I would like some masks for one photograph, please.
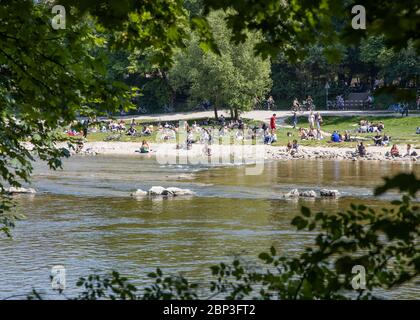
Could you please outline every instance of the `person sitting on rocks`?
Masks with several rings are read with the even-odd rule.
[[[409,156],[417,156],[417,152],[412,148],[411,144],[407,144],[407,150],[405,155],[404,156],[404,157]]]
[[[149,153],[150,149],[148,142],[145,139],[144,141],[143,139],[142,144],[140,148],[140,153]]]
[[[378,129],[380,132],[384,130],[384,126],[383,122],[379,122],[378,127]]]
[[[341,142],[339,134],[337,131],[334,131],[332,135],[331,136],[331,141],[336,143]]]
[[[382,137],[379,133],[379,130],[376,135],[373,138],[375,147],[376,146],[382,146]]]
[[[289,140],[286,146],[288,154],[289,153],[291,152],[292,148],[292,142],[290,141]]]
[[[293,155],[298,152],[298,148],[299,146],[297,140],[293,140],[291,152],[292,156]]]
[[[357,147],[357,151],[358,155],[362,157],[366,156],[366,149],[363,143],[364,142],[360,142]]]
[[[393,157],[398,157],[400,156],[398,148],[396,144],[393,144],[392,149],[391,147],[390,155]]]

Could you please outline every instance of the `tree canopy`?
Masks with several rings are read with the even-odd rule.
[[[226,14],[221,11],[214,11],[208,17],[211,30],[220,54],[209,52],[203,52],[199,46],[199,40],[194,36],[187,44],[187,49],[176,54],[173,68],[169,71],[171,83],[176,90],[187,89],[192,106],[208,100],[213,106],[217,114],[217,108],[223,107],[231,109],[237,115],[237,110],[250,110],[254,105],[255,97],[264,97],[271,87],[270,68],[270,60],[254,56],[254,46],[262,37],[257,33],[250,35],[245,42],[235,45],[230,40],[231,35],[224,20]]]

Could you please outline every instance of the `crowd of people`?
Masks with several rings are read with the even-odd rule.
[[[88,120],[72,125],[66,132],[69,136],[82,135],[86,137],[88,132],[105,132],[123,134],[130,136],[142,136],[146,137],[156,133],[157,141],[177,140],[177,136],[182,132],[185,134],[185,139],[178,144],[177,148],[191,149],[194,143],[204,144],[204,153],[211,155],[211,143],[216,139],[226,138],[229,143],[249,140],[258,141],[265,144],[270,145],[278,141],[277,118],[274,112],[267,123],[262,121],[257,125],[247,123],[240,118],[228,120],[222,115],[216,120],[207,119],[196,121],[189,125],[188,121],[180,122],[169,122],[153,124],[137,123],[134,119],[130,122],[112,120],[99,122]],[[308,126],[297,128],[299,118],[296,112],[293,112],[292,121],[293,128],[297,130],[298,139],[303,140],[323,140],[330,134],[329,142],[335,143],[359,141],[356,148],[356,153],[363,157],[367,155],[365,142],[368,138],[351,136],[349,129],[341,133],[337,130],[328,133],[321,130],[323,120],[320,113],[311,111],[308,115]],[[361,120],[353,134],[373,133],[373,146],[387,146],[391,144],[391,137],[384,133],[385,125],[382,121],[374,122],[366,120]],[[413,156],[418,155],[413,147],[408,143],[406,153],[399,151],[397,145],[393,144],[391,149],[385,154],[392,157]],[[293,155],[299,151],[298,140],[289,140],[286,146],[287,151]],[[143,140],[139,152],[144,153],[150,153],[150,146],[147,140]],[[292,132],[284,133],[289,137],[294,136]]]

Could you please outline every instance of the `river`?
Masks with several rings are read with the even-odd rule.
[[[331,161],[289,161],[265,163],[263,174],[256,176],[245,175],[244,166],[225,166],[206,168],[198,166],[159,165],[153,157],[127,156],[75,156],[64,162],[64,170],[50,171],[45,165],[36,162],[32,185],[39,191],[35,196],[23,195],[16,197],[16,210],[27,217],[17,223],[12,240],[0,238],[0,298],[22,298],[34,288],[44,293],[46,297],[56,297],[50,287],[50,268],[55,265],[65,265],[67,278],[65,294],[71,296],[76,292],[75,283],[79,277],[96,271],[103,272],[115,269],[128,276],[135,284],[143,285],[148,281],[146,274],[158,267],[169,273],[182,272],[196,282],[208,282],[210,271],[208,267],[222,261],[229,261],[235,253],[251,260],[273,244],[280,253],[293,253],[312,241],[313,233],[297,232],[289,223],[298,212],[300,205],[331,212],[346,208],[352,202],[362,202],[373,207],[382,207],[384,201],[397,196],[393,194],[379,200],[372,197],[373,187],[381,183],[381,177],[403,171],[420,173],[420,165],[412,163]],[[129,194],[138,188],[147,189],[154,185],[183,187],[193,189],[198,195],[190,198],[160,199],[133,199]],[[319,190],[323,187],[337,189],[343,194],[339,200],[281,200],[281,194],[294,188]],[[420,289],[412,283],[397,290],[383,293],[386,298],[420,298]]]

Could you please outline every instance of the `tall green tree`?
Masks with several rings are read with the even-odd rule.
[[[173,68],[169,72],[171,82],[176,91],[187,91],[189,95],[190,105],[194,106],[203,101],[209,101],[213,105],[216,119],[218,117],[217,110],[221,108],[227,108],[231,110],[233,116],[238,117],[238,111],[250,110],[254,105],[256,97],[262,98],[270,90],[272,83],[270,76],[270,60],[255,55],[254,48],[261,37],[257,32],[249,33],[246,42],[235,44],[230,41],[231,35],[224,18],[229,14],[222,11],[209,13],[208,20],[219,54],[210,51],[206,52],[202,50],[197,36],[193,36],[187,44],[187,49],[176,54]]]

